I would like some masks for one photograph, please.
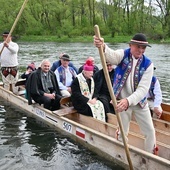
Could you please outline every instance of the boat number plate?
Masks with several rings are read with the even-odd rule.
[[[37,115],[43,118],[47,117],[46,116],[45,112],[37,108],[35,108],[35,111]]]
[[[68,132],[71,133],[72,133],[72,125],[69,123],[64,121],[63,124],[63,129]]]

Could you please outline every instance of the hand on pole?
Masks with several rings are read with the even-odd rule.
[[[7,47],[8,49],[9,45],[5,40],[4,43],[4,47]]]
[[[93,36],[94,40],[94,45],[98,48],[102,47],[104,50],[105,47],[104,38],[100,38],[95,35]]]
[[[119,112],[126,111],[128,109],[129,105],[129,103],[127,99],[121,99],[118,103],[116,107],[116,110]]]

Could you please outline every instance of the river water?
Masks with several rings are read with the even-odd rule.
[[[0,98],[0,104],[5,106],[6,113],[0,113],[0,170],[72,170],[103,170],[122,169],[121,167],[107,161],[70,139],[59,131],[57,131],[46,126],[37,120],[27,117],[25,113],[13,106],[9,103]],[[38,67],[42,59],[48,58],[52,62],[58,59],[59,54],[62,52],[69,54],[74,64],[78,68],[82,65],[88,56],[93,56],[99,68],[101,68],[101,64],[99,54],[97,48],[94,47],[93,43],[55,43],[51,42],[49,43],[45,42],[29,43],[23,42],[25,43],[19,43],[20,48],[19,57],[19,62],[22,69],[26,67],[30,62],[34,61]],[[159,78],[163,95],[163,102],[170,103],[170,88],[169,84],[170,70],[170,48],[169,44],[162,45],[152,44],[152,48],[147,48],[145,53],[153,62],[155,67],[157,68],[154,73]],[[123,48],[127,48],[128,44],[108,44],[112,49]]]
[[[56,60],[58,60],[58,56],[63,52],[67,53],[71,57],[72,61],[77,68],[79,68],[84,62],[88,56],[92,56],[95,58],[96,64],[100,69],[101,67],[101,63],[99,54],[98,49],[94,47],[93,43],[51,43],[53,42],[48,43],[44,42],[45,43],[41,43],[37,42],[39,43],[24,43],[20,44],[20,49],[19,60],[20,66],[25,67],[29,63],[35,60],[37,67],[43,59],[48,58],[52,63]],[[154,73],[158,78],[160,82],[163,95],[163,102],[170,103],[170,87],[169,85],[170,81],[169,76],[170,78],[170,44],[151,44],[152,47],[147,47],[145,54],[147,56],[152,60],[156,69]],[[118,44],[113,44],[115,45],[108,44],[109,46],[110,47],[114,49],[123,48],[123,49],[128,47],[128,44],[122,43]]]

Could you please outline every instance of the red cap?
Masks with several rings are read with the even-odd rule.
[[[86,60],[86,62],[83,67],[83,70],[88,71],[93,71],[94,70],[94,66],[91,60]]]
[[[28,65],[27,70],[28,68],[32,69],[32,71],[36,70],[35,64],[33,63],[32,63]]]

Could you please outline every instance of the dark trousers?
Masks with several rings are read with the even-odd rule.
[[[99,95],[99,98],[98,98],[103,104],[105,109],[105,113],[111,113],[115,114],[115,111],[113,106],[110,102],[111,100],[109,96],[105,95]]]
[[[45,96],[32,96],[33,100],[37,103],[42,104],[45,106],[43,107],[52,111],[60,109],[60,102],[61,96],[56,95],[55,99],[51,99]]]

